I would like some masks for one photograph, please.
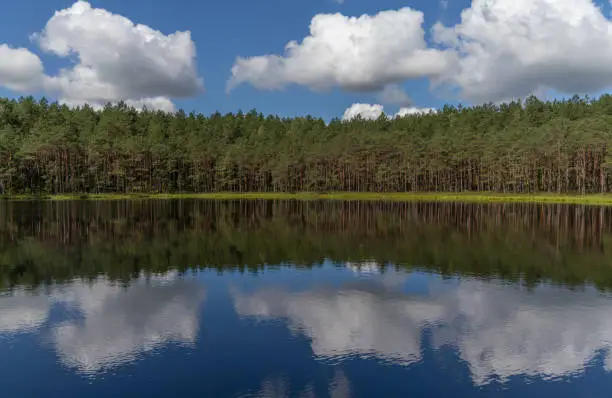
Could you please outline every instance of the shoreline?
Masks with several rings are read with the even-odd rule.
[[[612,194],[560,194],[546,193],[524,194],[511,194],[468,192],[446,193],[441,192],[399,193],[340,192],[320,193],[309,192],[289,193],[259,192],[245,193],[222,192],[218,193],[198,193],[152,194],[133,193],[121,194],[114,193],[94,194],[25,195],[0,195],[0,200],[11,201],[89,201],[94,200],[103,201],[126,200],[163,200],[178,199],[191,200],[195,199],[206,200],[331,200],[358,201],[384,201],[407,202],[421,201],[440,202],[491,203],[540,203],[561,204],[612,205]]]

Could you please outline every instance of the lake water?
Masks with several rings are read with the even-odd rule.
[[[0,202],[0,388],[2,397],[421,397],[610,397],[612,383],[612,209],[563,205],[482,205],[418,203],[141,201],[137,202]]]

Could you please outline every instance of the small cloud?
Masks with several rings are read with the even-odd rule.
[[[344,114],[342,119],[346,121],[351,120],[359,116],[364,119],[369,120],[375,120],[383,114],[383,106],[379,104],[373,104],[355,103],[345,110]]]
[[[375,120],[385,113],[389,118],[399,118],[411,115],[435,113],[438,111],[434,108],[404,107],[399,109],[399,111],[394,115],[387,114],[384,111],[383,105],[377,104],[355,103],[345,110],[342,120],[347,121],[354,119],[358,116],[366,120]]]
[[[409,107],[407,108],[400,108],[395,117],[403,117],[411,115],[422,114],[437,113],[437,109],[433,108],[423,108],[413,107]]]

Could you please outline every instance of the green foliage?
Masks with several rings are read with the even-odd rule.
[[[96,111],[87,106],[74,109],[30,97],[17,100],[0,99],[0,178],[9,194],[187,193],[238,192],[471,192],[526,193],[548,192],[563,193],[606,193],[612,189],[612,153],[608,152],[612,138],[612,96],[606,95],[594,100],[575,96],[565,101],[543,102],[532,97],[521,103],[495,105],[489,104],[470,108],[446,106],[436,114],[412,115],[397,119],[380,118],[373,121],[358,119],[348,122],[334,120],[328,124],[314,117],[281,118],[252,112],[222,115],[217,112],[209,117],[181,111],[174,114],[149,111],[139,112],[122,103]]]

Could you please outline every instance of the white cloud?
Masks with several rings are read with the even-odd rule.
[[[339,14],[320,14],[313,17],[308,35],[300,41],[289,41],[283,54],[269,54],[237,58],[228,84],[228,90],[242,84],[250,84],[259,89],[279,89],[295,83],[319,92],[336,87],[348,91],[368,91],[376,94],[377,102],[410,108],[410,98],[397,85],[410,79],[429,78],[435,87],[446,89],[473,103],[498,102],[552,91],[567,94],[600,92],[612,86],[612,23],[594,0],[475,0],[462,12],[460,23],[446,27],[438,22],[432,30],[436,48],[427,43],[423,26],[424,14],[408,7],[355,17]],[[41,90],[56,96],[64,103],[100,106],[108,101],[124,100],[141,109],[145,105],[164,110],[175,110],[171,98],[191,97],[204,89],[196,70],[196,50],[189,31],[165,34],[103,9],[94,9],[88,2],[78,1],[69,8],[55,12],[41,33],[34,35],[42,49],[60,57],[73,59],[75,64],[52,76],[45,76],[42,63],[37,55],[26,49],[0,44],[0,86],[23,93]]]
[[[124,101],[128,106],[134,107],[137,110],[144,110],[146,108],[150,110],[160,110],[166,112],[176,112],[176,105],[167,97],[156,97],[154,98],[144,98],[137,100],[128,99]],[[87,104],[96,110],[100,110],[104,108],[105,103],[85,100],[73,100],[61,99],[59,102],[70,107],[82,106]]]
[[[421,114],[436,113],[438,109],[432,108],[424,108],[412,107],[408,107],[406,108],[400,108],[398,112],[396,113],[395,117],[402,117],[412,115]]]
[[[345,110],[342,120],[348,121],[359,116],[364,119],[369,120],[375,120],[385,113],[383,105],[375,104],[355,103]],[[391,118],[400,117],[422,113],[426,114],[438,111],[434,108],[427,108],[410,107],[406,108],[400,108],[398,112],[394,115],[387,115]]]
[[[468,365],[475,385],[484,385],[495,377],[504,382],[513,376],[526,376],[547,378],[564,377],[581,373],[596,356],[603,352],[606,371],[612,371],[612,310],[609,299],[593,291],[571,292],[561,287],[549,287],[529,292],[495,280],[487,282],[465,278],[457,286],[447,285],[439,278],[430,282],[429,295],[408,295],[399,288],[383,282],[384,274],[370,276],[366,282],[352,282],[337,289],[320,289],[296,293],[273,289],[247,294],[236,291],[232,292],[236,310],[240,315],[262,318],[285,318],[294,332],[302,333],[312,339],[312,348],[315,355],[322,358],[338,360],[354,355],[374,357],[399,364],[407,365],[422,360],[422,331],[431,327],[433,347],[452,346]],[[392,272],[387,272],[393,276],[400,276]]]
[[[191,97],[203,91],[203,83],[196,70],[196,50],[189,31],[166,35],[145,25],[137,24],[126,18],[103,9],[94,8],[86,1],[77,1],[69,8],[58,11],[50,18],[43,31],[32,36],[43,50],[63,58],[72,58],[75,62],[74,66],[62,69],[56,76],[44,76],[42,60],[26,49],[12,49],[6,45],[0,45],[0,85],[15,91],[26,92],[39,89],[58,98],[59,102],[71,105],[81,105],[86,103],[98,108],[109,102],[117,102],[122,100],[135,107],[141,109],[145,106],[166,111],[175,111],[171,98]]]
[[[444,71],[453,59],[452,53],[428,48],[424,37],[423,22],[423,13],[409,8],[404,8],[397,10],[383,11],[375,15],[363,15],[359,17],[348,17],[341,14],[318,14],[311,20],[310,34],[299,43],[293,40],[286,45],[285,55],[263,55],[246,58],[238,57],[232,69],[232,75],[228,83],[228,90],[246,82],[259,89],[280,89],[289,84],[303,85],[315,90],[323,90],[336,86],[353,91],[381,91],[386,85],[406,80],[438,75]]]
[[[28,50],[23,48],[12,48],[5,44],[0,44],[0,85],[17,92],[26,92],[40,88],[43,78],[43,65],[39,57]]]
[[[471,7],[462,11],[460,24],[450,27],[445,27],[438,23],[433,29],[435,38],[438,43],[454,48],[461,56],[459,63],[447,70],[442,81],[459,88],[461,96],[476,103],[507,100],[552,89],[564,93],[588,93],[612,87],[612,70],[609,66],[612,62],[612,24],[602,13],[592,0],[473,0]]]
[[[428,77],[435,87],[458,93],[460,97],[473,103],[500,102],[553,91],[566,94],[599,92],[612,86],[612,31],[612,23],[594,0],[473,0],[470,7],[462,11],[460,23],[447,27],[438,22],[432,30],[436,48],[426,43],[422,26],[423,14],[408,7],[355,18],[337,14],[319,14],[312,19],[309,35],[300,42],[290,41],[283,55],[263,55],[247,58],[239,57],[233,67],[229,89],[246,82],[259,89],[279,89],[291,84],[306,86],[314,90],[322,90],[337,87],[349,91],[379,91],[377,101],[407,107],[410,103],[398,103],[409,99],[393,85],[415,78]],[[444,10],[449,4],[442,0],[439,5]]]
[[[203,90],[203,81],[198,77],[195,64],[196,50],[189,31],[166,35],[147,26],[134,23],[125,17],[111,13],[103,9],[94,9],[88,2],[78,1],[69,8],[56,12],[40,34],[35,35],[42,49],[62,57],[75,56],[79,61],[74,67],[62,70],[59,75],[47,79],[47,89],[58,92],[61,99],[68,102],[101,104],[121,100],[131,101],[135,105],[148,104],[168,110],[171,97],[189,97]]]
[[[350,120],[355,118],[359,116],[364,119],[369,120],[374,120],[381,116],[384,113],[383,106],[379,104],[371,104],[355,103],[345,110],[342,120]]]

